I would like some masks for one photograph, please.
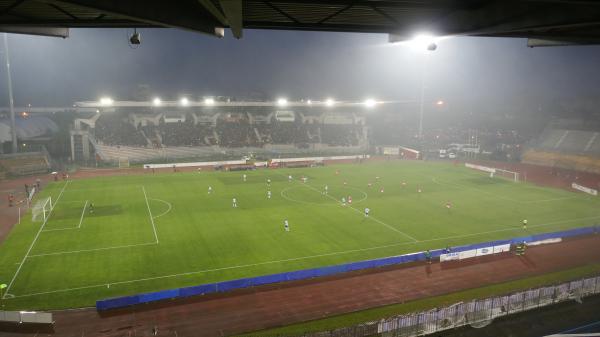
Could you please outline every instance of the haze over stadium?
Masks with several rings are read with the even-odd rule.
[[[0,30],[18,34],[5,34],[0,85],[0,312],[0,336],[135,336],[380,336],[461,336],[500,335],[523,336],[597,332],[600,283],[600,110],[600,52],[595,25],[586,19],[600,9],[595,4],[548,4],[529,13],[524,6],[486,0],[437,7],[427,0],[409,6],[411,15],[404,17],[397,1],[355,1],[270,0],[262,2],[242,1],[186,1],[173,5],[150,1],[151,12],[110,2],[28,0],[0,6]],[[442,11],[459,10],[475,16],[453,16],[431,25],[399,25],[402,20],[432,21],[419,6]]]

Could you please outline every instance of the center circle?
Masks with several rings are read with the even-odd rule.
[[[358,188],[345,186],[341,187],[329,188],[328,194],[324,194],[324,191],[319,191],[311,187],[300,185],[284,188],[281,192],[281,196],[285,199],[294,202],[306,204],[322,205],[327,204],[337,204],[341,203],[341,198],[343,197],[347,199],[351,195],[353,198],[353,204],[359,203],[367,199],[368,194]]]

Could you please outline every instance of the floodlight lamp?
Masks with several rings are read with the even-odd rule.
[[[335,104],[335,102],[332,98],[328,98],[327,100],[326,98],[325,104],[326,106],[331,107]]]
[[[101,98],[100,99],[100,105],[105,106],[110,106],[115,102],[109,97],[103,97]]]
[[[367,108],[371,108],[376,107],[374,106],[378,103],[374,100],[372,99],[369,99],[365,100],[364,104]]]
[[[160,98],[157,97],[153,99],[153,105],[156,106],[160,106],[162,102]]]
[[[213,98],[205,98],[204,101],[205,105],[214,105],[215,102]]]
[[[437,49],[437,42],[440,39],[428,33],[423,33],[415,35],[411,40],[405,42],[412,49],[418,51],[433,51]]]
[[[188,99],[184,97],[185,98],[181,98],[180,100],[180,104],[183,106],[187,106],[189,105],[189,101]]]
[[[446,103],[442,100],[438,100],[436,103],[436,105],[441,106],[445,104]]]
[[[310,104],[311,106],[312,102],[310,99],[306,101],[309,106]]]
[[[279,98],[277,101],[277,105],[281,107],[286,106],[287,106],[288,102],[287,99],[283,98]]]

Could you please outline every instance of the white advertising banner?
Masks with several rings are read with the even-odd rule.
[[[499,253],[505,252],[509,252],[510,250],[510,244],[505,244],[503,245],[494,246],[493,248],[494,254]]]
[[[483,247],[485,248],[480,248],[476,250],[476,256],[479,256],[490,255],[494,253],[494,247]]]
[[[466,163],[465,162],[465,166],[468,168],[470,168],[474,169],[491,173],[495,173],[497,169],[484,166],[474,164]]]
[[[450,261],[454,261],[459,260],[459,253],[449,253],[445,254],[441,254],[440,257],[440,262]]]
[[[475,249],[471,250],[469,250],[461,252],[459,252],[459,258],[460,260],[469,258],[473,258],[473,257],[477,256],[477,250]]]
[[[596,196],[598,195],[598,191],[594,189],[583,186],[576,183],[572,183],[572,188],[583,192],[592,195]]]

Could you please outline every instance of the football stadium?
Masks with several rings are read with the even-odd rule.
[[[599,11],[596,5],[541,1],[526,5],[483,0],[472,4],[389,1],[207,1],[127,5],[110,2],[28,0],[0,3],[0,30],[4,32],[3,59],[7,76],[0,110],[0,336],[290,336],[589,336],[600,329],[600,115],[597,110],[597,77],[578,75],[599,69],[593,50],[565,46],[596,43],[595,24],[588,27],[587,17]],[[175,28],[223,38],[226,30],[237,40],[248,30],[252,48],[214,41],[197,50],[184,44],[195,39],[178,30],[165,33],[156,28]],[[565,47],[564,52],[526,53],[513,45],[486,37],[527,38],[528,47]],[[389,45],[400,41],[399,70],[388,67]],[[425,23],[441,37],[419,35],[411,39],[413,29]],[[561,64],[563,69],[522,79],[527,67],[539,71]],[[109,46],[124,32],[105,28],[127,29],[125,48]],[[493,58],[502,50],[525,61],[521,69],[512,58]],[[333,30],[340,44],[319,35]],[[565,59],[579,57],[582,65],[566,64]],[[388,41],[382,46],[376,36],[388,33]],[[52,37],[69,38],[66,45],[51,41]],[[259,30],[293,30],[279,35]],[[172,55],[172,46],[183,46],[180,54]],[[143,43],[138,28],[151,40]]]

